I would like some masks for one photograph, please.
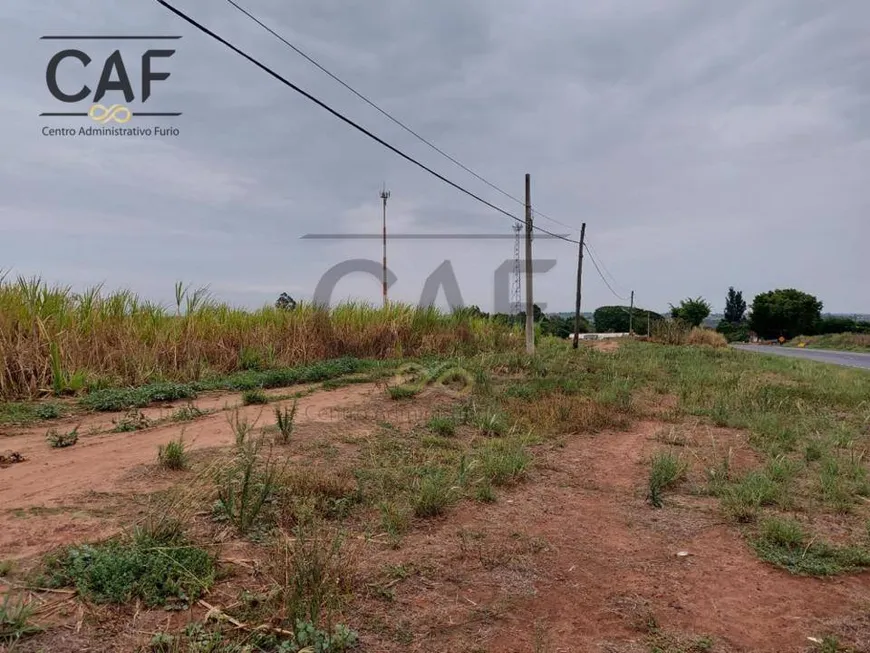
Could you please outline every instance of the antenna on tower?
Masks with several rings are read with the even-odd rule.
[[[521,239],[520,235],[523,228],[523,224],[517,223],[513,225],[513,230],[515,235],[514,250],[514,264],[511,291],[511,315],[514,317],[518,316],[521,311],[522,303],[522,274],[520,254],[521,250]]]

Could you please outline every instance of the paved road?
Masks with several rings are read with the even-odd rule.
[[[738,349],[754,352],[792,357],[851,367],[861,368],[870,370],[870,353],[861,353],[841,351],[790,348],[777,345],[755,345],[741,344],[732,346]]]

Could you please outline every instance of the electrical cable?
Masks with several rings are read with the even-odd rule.
[[[300,94],[378,143],[404,159],[424,170],[450,186],[494,210],[513,220],[524,224],[525,220],[514,215],[454,182],[385,141],[376,135],[285,78],[270,68],[169,3],[165,0],[156,1],[190,24],[235,52]],[[579,244],[579,240],[574,240],[533,225],[533,229],[567,242]]]
[[[628,298],[622,296],[617,293],[610,284],[602,272],[599,266],[588,245],[589,244],[584,243],[584,247],[589,255],[591,259],[596,270],[601,278],[612,294],[618,298],[623,301],[629,301]]]
[[[238,11],[265,30],[310,63],[391,121],[441,155],[480,181],[504,196],[523,206],[525,202],[491,182],[437,146],[429,140],[381,107],[368,97],[353,87],[328,69],[276,31],[247,9],[238,4],[235,0],[225,0]],[[567,224],[538,211],[534,211],[535,215],[577,232],[576,227]]]

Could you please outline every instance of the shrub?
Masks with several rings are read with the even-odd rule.
[[[63,448],[75,445],[78,440],[78,426],[68,433],[61,433],[55,429],[49,430],[46,435],[46,439],[52,448]]]

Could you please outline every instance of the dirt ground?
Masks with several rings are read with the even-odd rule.
[[[645,500],[646,462],[672,424],[640,422],[629,430],[577,436],[535,448],[536,464],[526,482],[500,493],[496,504],[460,503],[439,519],[418,522],[397,549],[377,537],[358,543],[360,575],[381,590],[360,593],[341,616],[361,634],[362,650],[388,653],[401,651],[582,652],[631,653],[649,651],[650,623],[681,642],[708,635],[716,652],[785,653],[814,650],[808,638],[820,636],[831,623],[858,623],[870,603],[870,574],[824,579],[797,578],[756,559],[737,527],[724,521],[714,499],[686,490],[668,496],[666,508],[653,511]],[[134,433],[109,433],[118,415],[100,415],[56,425],[61,429],[78,425],[82,436],[73,448],[54,450],[45,443],[45,427],[8,430],[0,439],[0,449],[20,452],[27,460],[0,469],[0,557],[26,567],[57,546],[109,537],[141,513],[145,495],[184,482],[188,473],[161,472],[156,465],[157,446],[181,435],[198,457],[233,445],[227,408],[239,405],[239,395],[213,395],[196,400],[197,407],[216,411],[185,424],[166,424]],[[55,629],[19,646],[19,650],[136,650],[155,630],[204,616],[202,605],[186,613],[113,610],[94,611],[64,595],[44,595]],[[412,410],[394,413],[381,388],[367,384],[310,394],[299,400],[299,447],[328,443],[349,455],[378,420],[400,425],[419,418]],[[739,433],[690,424],[685,431],[699,442],[728,443],[737,466],[751,463],[752,455]],[[216,607],[233,601],[232,587],[245,585],[251,569],[238,563],[205,600]],[[246,559],[250,544],[226,541],[221,558]],[[250,420],[267,417],[272,406],[239,409]],[[145,410],[149,417],[160,418],[183,403]],[[384,580],[384,569],[407,569],[400,579]],[[667,651],[693,651],[677,643]]]

